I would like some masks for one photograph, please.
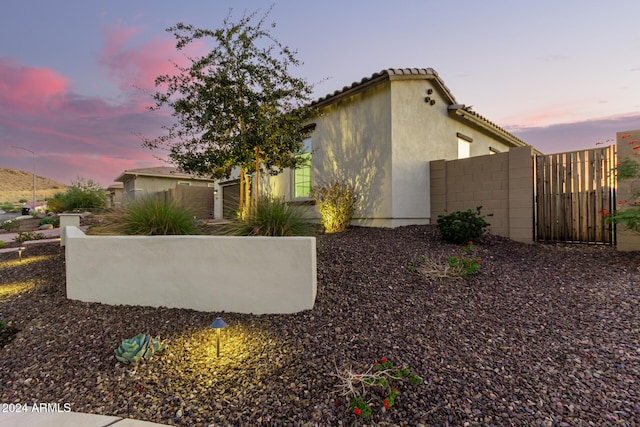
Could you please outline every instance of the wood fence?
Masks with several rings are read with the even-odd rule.
[[[615,178],[613,170],[616,164],[615,146],[580,151],[536,156],[535,167],[535,208],[536,224],[535,228],[536,240],[551,242],[581,242],[615,244],[615,227],[606,222],[604,214],[614,209],[615,203]]]

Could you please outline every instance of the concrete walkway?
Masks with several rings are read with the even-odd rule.
[[[108,416],[91,414],[74,412],[30,412],[33,408],[21,408],[29,412],[0,412],[0,427],[151,427],[164,426],[160,424],[145,421],[126,419],[114,416]],[[9,410],[3,406],[0,411]]]

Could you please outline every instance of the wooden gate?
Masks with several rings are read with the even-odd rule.
[[[615,201],[615,178],[613,170],[615,166],[615,146],[563,153],[536,156],[536,191],[535,195],[536,231],[536,240],[551,242],[578,242],[615,244],[615,227],[607,223],[603,214],[614,209]]]

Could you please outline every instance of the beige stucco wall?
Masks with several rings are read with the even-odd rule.
[[[398,77],[392,79],[323,108],[320,115],[315,122],[316,126],[311,138],[313,151],[312,170],[313,186],[342,180],[352,184],[362,196],[352,224],[356,225],[393,227],[412,224],[429,224],[431,220],[429,162],[438,159],[452,160],[458,157],[458,132],[473,139],[470,149],[471,157],[490,153],[489,147],[505,152],[509,151],[509,146],[466,124],[448,112],[449,102],[430,80]],[[276,177],[272,177],[268,187],[272,194],[289,198],[291,193],[291,171],[286,171]],[[433,105],[425,102],[426,95],[437,102]],[[312,210],[313,216],[317,218],[317,210]]]
[[[230,312],[259,314],[274,313],[292,313],[313,308],[316,295],[316,242],[314,237],[278,237],[182,236],[87,236],[76,227],[66,227],[66,286],[68,298],[82,301],[141,306],[184,308],[210,312]]]
[[[634,151],[633,147],[640,146],[640,130],[635,130],[620,132],[616,133],[617,141],[617,155],[619,163],[627,159],[631,159],[640,163],[640,149]],[[623,225],[616,225],[616,246],[619,251],[640,251],[640,234],[625,229]],[[633,186],[637,191],[640,183],[627,180],[619,180],[617,185],[616,198],[618,201],[629,200],[633,200]],[[615,209],[623,210],[627,209],[629,205],[623,204],[618,204]],[[635,143],[629,143],[635,141]]]
[[[431,218],[429,170],[429,162],[433,160],[452,160],[458,158],[458,138],[456,134],[461,133],[473,139],[470,145],[470,156],[479,156],[489,154],[489,146],[504,152],[510,150],[507,145],[498,141],[450,116],[448,110],[448,102],[433,85],[431,80],[391,80],[392,115],[392,136],[393,164],[392,168],[393,226],[409,224],[429,223]],[[424,101],[426,96],[435,101],[434,106]],[[434,92],[427,94],[429,89]]]
[[[315,121],[316,127],[311,137],[312,143],[312,185],[321,185],[338,181],[351,184],[362,197],[354,218],[354,223],[365,225],[380,225],[375,219],[389,219],[392,215],[391,154],[391,107],[389,83],[385,83],[358,94],[323,109],[321,114]],[[270,186],[273,194],[291,196],[291,171],[286,171],[271,179]]]
[[[438,215],[456,211],[475,210],[477,206],[482,206],[481,214],[486,215],[487,222],[491,224],[489,231],[494,234],[525,242],[532,242],[534,225],[533,198],[534,181],[533,176],[533,152],[531,147],[517,147],[508,152],[449,161],[440,160],[431,163],[431,190],[433,223],[437,221]]]

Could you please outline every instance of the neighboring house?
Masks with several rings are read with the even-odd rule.
[[[310,187],[339,181],[348,183],[355,187],[361,198],[353,221],[353,225],[392,227],[414,224],[427,224],[431,222],[429,161],[442,159],[449,160],[508,151],[512,147],[528,146],[526,143],[458,102],[433,69],[429,68],[387,69],[315,101],[313,105],[319,109],[319,115],[311,124],[314,128],[310,138],[304,142],[305,150],[301,154],[310,160],[308,166],[271,177],[268,185],[261,184],[273,195],[285,197],[288,201],[309,204]],[[314,208],[311,215],[318,216]]]
[[[123,183],[116,183],[109,185],[105,191],[106,193],[106,207],[110,208],[119,207],[122,205],[123,193]]]
[[[175,167],[162,166],[158,167],[126,170],[114,180],[123,183],[123,203],[141,197],[153,195],[174,201],[180,205],[193,211],[194,215],[200,217],[212,217],[214,209],[214,198],[217,193],[217,188],[213,179],[205,178],[181,172]]]

